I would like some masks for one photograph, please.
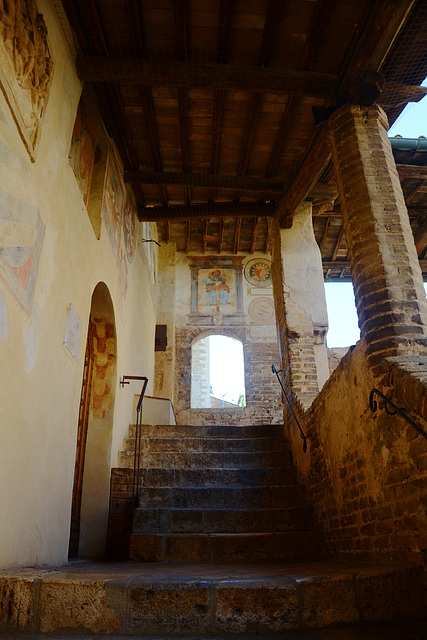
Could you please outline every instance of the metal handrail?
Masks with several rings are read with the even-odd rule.
[[[300,435],[303,440],[303,452],[306,453],[307,449],[307,438],[310,437],[305,435],[302,429],[298,419],[295,413],[288,397],[286,393],[282,382],[278,374],[283,370],[277,370],[274,364],[271,364],[272,372],[276,375],[282,390],[284,396],[286,400],[293,417],[299,429]]]
[[[123,388],[125,384],[130,384],[130,380],[142,380],[144,381],[137,406],[137,416],[135,437],[134,460],[132,487],[132,500],[137,508],[139,501],[139,490],[140,468],[141,446],[142,420],[142,406],[145,393],[148,382],[148,378],[144,376],[124,376],[120,382],[120,384]]]
[[[373,388],[370,393],[369,400],[369,404],[371,412],[376,412],[378,405],[377,401],[373,398],[375,394],[379,395],[384,401],[386,404],[385,408],[388,414],[391,415],[399,414],[403,418],[419,433],[425,438],[427,439],[427,432],[419,425],[410,418],[401,408],[397,407],[393,402],[377,389]],[[394,408],[394,412],[390,412],[387,407],[387,404]]]

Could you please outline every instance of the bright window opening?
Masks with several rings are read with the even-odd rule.
[[[191,408],[233,408],[245,406],[244,363],[243,346],[240,340],[221,335],[212,335],[203,338],[194,344],[192,348],[191,401]]]
[[[325,283],[325,289],[329,326],[327,337],[327,347],[347,347],[355,344],[360,337],[360,333],[352,283],[344,282],[332,282],[330,283]]]

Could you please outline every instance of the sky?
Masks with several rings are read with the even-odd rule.
[[[325,289],[329,320],[329,329],[327,337],[327,347],[333,347],[351,346],[358,340],[360,335],[354,300],[353,288],[351,283],[325,283]],[[211,381],[215,397],[221,397],[228,392],[224,398],[228,401],[237,403],[239,395],[244,389],[243,355],[239,341],[225,342],[217,335],[211,347]],[[407,106],[389,131],[389,137],[400,135],[405,138],[427,137],[427,97],[417,103],[411,103]],[[421,85],[427,87],[427,78]],[[427,282],[425,288],[427,292]]]

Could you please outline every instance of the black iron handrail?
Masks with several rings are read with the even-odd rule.
[[[277,370],[274,364],[271,365],[272,371],[276,376],[278,380],[282,390],[284,396],[286,400],[293,417],[299,429],[300,435],[303,440],[303,452],[305,453],[307,450],[307,438],[310,437],[305,435],[302,429],[298,419],[295,413],[288,397],[286,393],[282,382],[278,374],[283,370]]]
[[[137,406],[137,416],[135,437],[134,460],[132,490],[132,500],[137,508],[139,501],[139,490],[140,468],[141,446],[142,418],[142,406],[145,393],[148,382],[148,378],[144,376],[124,376],[120,382],[121,386],[124,387],[124,385],[129,384],[131,380],[142,380],[144,381]]]
[[[376,411],[378,407],[378,404],[374,397],[375,394],[379,395],[384,401],[386,403],[385,408],[388,414],[391,415],[399,414],[403,418],[419,433],[425,438],[427,439],[427,432],[419,425],[415,422],[400,408],[376,388],[373,388],[370,393],[369,400],[369,405],[372,412]],[[393,406],[394,411],[390,412],[387,407],[387,405]]]

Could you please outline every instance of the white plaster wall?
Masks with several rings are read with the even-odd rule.
[[[106,282],[114,305],[118,349],[117,374],[153,376],[154,358],[155,296],[141,253],[128,266],[128,288],[126,302],[121,295],[117,268],[106,229],[102,226],[100,240],[96,239],[67,157],[81,88],[55,14],[48,0],[39,0],[38,5],[46,20],[49,43],[54,60],[54,75],[36,162],[31,163],[7,104],[0,94],[0,189],[39,207],[45,230],[32,308],[29,315],[22,309],[6,284],[0,278],[0,514],[0,566],[59,563],[66,561],[67,557],[78,413],[87,325],[92,293],[98,281]],[[132,416],[134,387],[130,385],[123,390],[117,385],[114,418],[111,461],[114,466]],[[63,345],[70,302],[82,321],[79,356],[76,362]]]

